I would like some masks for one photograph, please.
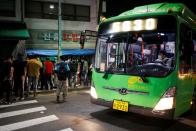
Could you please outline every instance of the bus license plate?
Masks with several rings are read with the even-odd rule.
[[[122,111],[128,112],[128,102],[116,100],[114,100],[113,103],[113,109],[119,110]]]

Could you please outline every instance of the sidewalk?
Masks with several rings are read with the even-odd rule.
[[[72,91],[76,91],[83,90],[90,89],[90,86],[79,86],[75,88],[73,87],[68,87],[68,91],[71,92]],[[56,91],[56,89],[50,90],[39,90],[38,88],[37,93],[38,94],[44,94],[55,93]],[[30,91],[30,94],[34,93],[32,92],[34,91]]]

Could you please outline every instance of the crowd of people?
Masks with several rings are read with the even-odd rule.
[[[83,86],[87,86],[91,84],[91,74],[92,66],[85,58],[77,59],[65,59],[65,57],[61,56],[61,61],[56,62],[52,61],[48,58],[42,62],[37,56],[31,56],[25,59],[22,54],[18,54],[16,59],[14,61],[10,55],[4,60],[0,64],[0,104],[10,104],[14,101],[19,100],[23,100],[29,96],[31,90],[33,97],[37,97],[37,89],[44,90],[51,90],[56,89],[57,98],[57,102],[59,102],[60,94],[62,91],[63,101],[66,101],[66,99],[68,88],[76,88],[81,85]]]

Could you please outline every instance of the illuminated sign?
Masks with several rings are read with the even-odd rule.
[[[38,38],[40,38],[46,41],[52,41],[50,40],[54,41],[57,41],[58,39],[58,33],[56,32],[43,32],[39,34]],[[74,33],[70,33],[62,32],[62,40],[65,41],[70,41],[77,42],[79,40],[80,36],[80,34]]]
[[[157,29],[157,19],[151,18],[147,19],[140,19],[129,21],[115,22],[111,24],[109,33],[124,32],[129,31],[133,31],[148,30],[153,30]]]

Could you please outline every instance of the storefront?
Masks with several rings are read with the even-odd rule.
[[[80,59],[82,57],[86,57],[89,61],[91,64],[94,58],[95,50],[96,49],[64,49],[62,50],[61,51],[61,55],[65,56],[66,57],[71,59],[76,58]],[[27,50],[27,52],[26,52],[28,56],[39,56],[42,61],[44,61],[46,57],[50,59],[52,61],[56,61],[58,52],[57,50],[37,50],[33,49],[31,50]]]
[[[0,58],[1,60],[8,56],[12,56],[11,55],[15,58],[18,53],[20,53],[24,55],[26,54],[25,45],[25,40],[29,38],[29,33],[26,27],[26,24],[22,22],[8,21],[0,21]]]

